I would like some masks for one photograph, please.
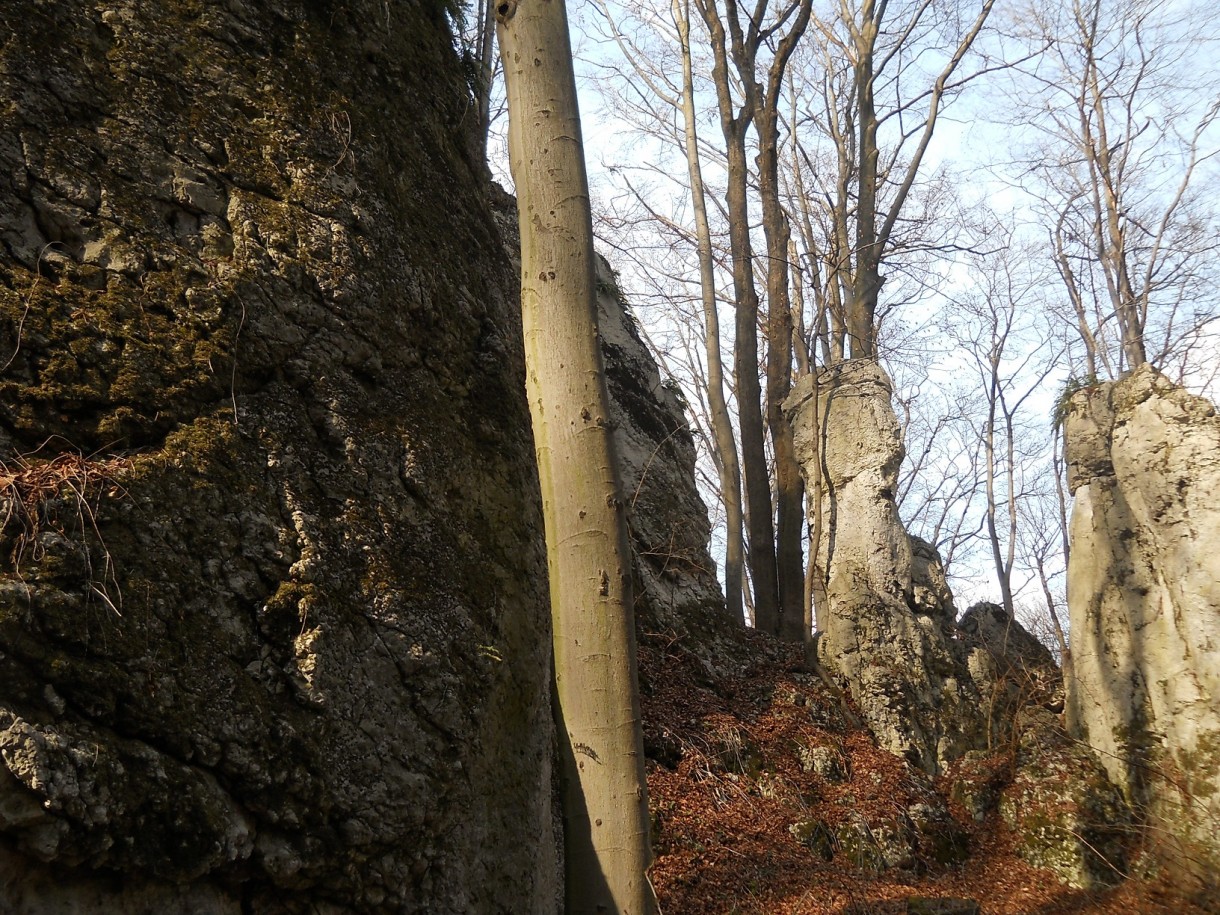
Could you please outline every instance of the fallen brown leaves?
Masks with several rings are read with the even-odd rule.
[[[943,867],[923,861],[911,871],[864,872],[852,868],[840,850],[831,860],[796,839],[788,827],[801,820],[816,819],[832,827],[856,813],[873,823],[920,800],[929,791],[948,791],[913,776],[900,760],[876,747],[866,732],[849,729],[835,699],[817,678],[801,673],[799,649],[751,633],[748,638],[753,665],[731,676],[715,677],[670,635],[642,634],[640,644],[644,723],[655,852],[652,876],[664,915],[877,915],[906,912],[910,896],[976,899],[985,915],[1128,914],[1205,915],[1204,910],[1173,897],[1172,888],[1133,880],[1106,892],[1084,892],[1062,885],[1053,874],[1030,867],[1018,858],[1005,825],[994,815],[978,825],[950,804],[958,824],[969,834],[970,856],[961,867]],[[800,748],[824,747],[842,763],[842,778],[824,778],[801,763]]]

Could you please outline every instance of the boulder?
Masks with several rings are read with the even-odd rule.
[[[1012,782],[1004,789],[998,805],[1001,816],[1014,833],[1017,852],[1028,864],[1053,872],[1067,885],[1080,889],[1093,890],[1115,885],[1127,875],[1127,844],[1131,836],[1131,814],[1119,790],[1112,784],[1097,757],[1088,747],[1070,738],[1054,716],[1044,710],[1033,710],[1022,723]]]

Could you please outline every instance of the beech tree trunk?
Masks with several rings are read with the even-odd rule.
[[[748,296],[738,295],[738,378],[752,565],[757,584],[762,584],[754,567],[755,538],[765,531],[755,528],[756,498],[752,490],[752,462],[760,457],[765,468],[765,448],[758,442],[759,455],[751,456],[746,436],[748,407],[753,409],[760,393],[753,380],[747,388],[744,373],[757,377],[757,338],[758,300],[753,286],[752,253],[748,247],[749,213],[745,202],[746,184],[744,142],[736,147],[729,134],[743,141],[746,126],[753,122],[758,140],[758,182],[767,250],[766,389],[766,418],[771,437],[775,471],[775,529],[772,525],[770,489],[766,492],[767,532],[776,538],[760,561],[770,562],[769,576],[774,576],[775,612],[759,615],[757,627],[790,640],[801,641],[804,628],[804,572],[802,546],[804,488],[782,404],[792,386],[792,320],[789,291],[788,244],[791,232],[780,200],[778,170],[778,106],[787,64],[811,17],[811,0],[790,0],[774,13],[774,24],[765,27],[769,0],[757,0],[744,28],[736,0],[726,0],[726,21],[731,40],[731,54],[743,97],[740,115],[732,117],[732,98],[723,48],[724,31],[714,3],[708,3],[705,15],[712,35],[716,64],[713,71],[726,141],[728,145],[730,238],[736,277],[739,262],[745,260],[744,279],[750,287]],[[758,53],[772,41],[786,23],[789,27],[776,44],[763,83],[758,79]],[[739,228],[744,237],[744,245],[731,233]],[[744,401],[751,386],[754,400]],[[750,337],[749,346],[744,345],[743,333]]]
[[[755,112],[754,122],[759,144],[757,162],[764,233],[767,247],[766,396],[767,423],[770,432],[775,471],[777,585],[780,609],[779,636],[791,641],[802,641],[810,637],[804,614],[805,571],[802,544],[804,532],[804,485],[794,449],[792,430],[781,408],[792,387],[793,320],[789,287],[790,276],[789,261],[790,226],[780,198],[778,167],[778,108],[787,62],[809,19],[811,3],[803,1],[792,25],[780,42],[764,87],[755,81],[754,50],[748,50],[739,65],[747,97]]]
[[[522,304],[529,398],[542,491],[552,608],[557,713],[562,761],[566,913],[651,913],[655,906],[646,871],[649,861],[648,814],[637,681],[630,551],[608,420],[608,398],[598,341],[591,215],[565,8],[562,0],[501,0],[496,11],[509,108],[511,166],[518,196],[522,265]]]

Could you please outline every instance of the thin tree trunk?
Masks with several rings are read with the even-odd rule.
[[[803,641],[807,633],[804,609],[805,578],[802,543],[804,532],[804,484],[795,453],[792,430],[783,412],[783,402],[791,391],[793,323],[789,288],[790,272],[788,257],[791,234],[789,222],[781,202],[779,179],[779,106],[787,63],[812,14],[810,0],[802,0],[788,32],[781,37],[769,67],[765,86],[760,86],[755,76],[757,45],[753,37],[747,42],[734,41],[738,67],[748,104],[752,107],[759,146],[757,161],[764,234],[767,247],[767,319],[766,408],[774,461],[777,529],[776,554],[777,578],[780,611],[779,634],[789,641]]]
[[[876,358],[874,318],[881,286],[880,268],[881,252],[876,229],[879,154],[873,80],[874,48],[879,24],[875,15],[874,0],[864,0],[859,25],[853,26],[853,39],[856,45],[855,76],[856,102],[859,131],[859,163],[857,225],[855,249],[857,264],[847,321],[851,358]]]
[[[496,23],[495,0],[479,0],[478,9],[480,20],[477,40],[478,84],[475,88],[477,107],[479,148],[486,157],[491,118],[491,95],[494,76],[495,43]]]
[[[542,492],[552,607],[557,718],[562,765],[567,913],[652,913],[655,904],[646,874],[649,861],[648,814],[637,683],[630,548],[608,421],[608,400],[597,333],[591,216],[565,9],[562,0],[501,0],[496,9],[509,104],[511,165],[519,200],[522,266],[522,306],[529,397]]]
[[[984,437],[985,463],[986,521],[988,538],[1004,609],[1011,619],[1014,614],[1010,569],[1004,560],[997,519],[998,503],[995,485],[996,467],[996,451],[995,444],[998,377],[998,365],[993,362],[989,379],[988,402],[988,414]]]
[[[792,312],[792,342],[796,367],[796,375],[798,379],[811,372],[811,350],[805,318],[805,303],[803,275],[798,262],[799,255],[795,241],[789,240],[789,259],[792,266],[793,291]]]
[[[1034,559],[1037,572],[1048,610],[1056,643],[1059,649],[1061,670],[1066,674],[1070,660],[1068,644],[1058,614],[1055,601],[1045,569],[1044,561],[1042,555],[1038,554]]]
[[[745,272],[752,267],[745,196],[744,129],[752,121],[759,141],[758,175],[768,259],[767,278],[767,306],[766,415],[775,463],[775,492],[778,526],[778,541],[767,544],[770,557],[758,556],[759,561],[773,561],[775,612],[762,628],[791,640],[800,640],[803,626],[803,486],[790,430],[781,407],[791,387],[792,335],[788,264],[789,226],[780,201],[778,170],[778,104],[788,61],[809,20],[812,0],[798,0],[779,12],[773,29],[762,29],[768,0],[757,0],[744,32],[736,0],[726,0],[733,61],[744,95],[742,115],[734,120],[723,50],[724,33],[709,22],[717,64],[713,74],[729,149],[730,232],[737,275],[739,250],[743,255]],[[757,390],[757,300],[751,275],[747,275],[753,316],[748,329],[749,343],[743,347],[744,317],[752,316],[738,312],[738,388],[750,523],[752,547],[763,532],[762,521],[771,529],[770,484],[765,490],[751,479],[751,462],[760,458],[765,469],[765,445],[746,440],[747,410],[758,405],[759,390],[749,404],[744,401],[743,373],[751,372],[750,385]],[[768,70],[765,88],[758,82],[757,51],[795,11],[795,18],[777,45]],[[765,495],[767,518],[759,518]],[[734,213],[732,201],[740,195],[739,207]],[[751,490],[758,485],[758,501]]]
[[[827,365],[842,361],[842,328],[838,316],[842,310],[835,304],[839,301],[838,270],[829,266],[824,278],[819,262],[822,256],[817,249],[810,213],[810,205],[805,185],[800,160],[805,154],[800,145],[796,127],[797,121],[796,103],[794,98],[791,132],[793,141],[793,176],[800,213],[798,225],[812,277],[812,294],[814,302],[814,337],[816,342],[809,345],[807,351],[809,363],[814,360],[815,352],[820,348],[823,364]],[[813,370],[811,364],[801,368],[801,375]],[[832,224],[837,224],[840,220],[832,213]],[[830,247],[835,247],[834,237],[828,240]]]
[[[753,586],[755,629],[778,635],[780,613],[771,494],[764,440],[765,430],[762,416],[757,333],[759,304],[752,273],[753,252],[750,238],[745,135],[753,113],[747,110],[735,115],[729,76],[725,29],[714,0],[700,0],[699,8],[711,35],[714,58],[713,74],[727,154],[727,204],[736,309],[734,367],[739,416],[745,518],[751,581]]]
[[[780,606],[770,483],[764,441],[765,428],[762,414],[757,331],[760,308],[752,277],[753,252],[749,238],[746,163],[744,136],[739,135],[729,146],[728,164],[729,170],[728,204],[736,304],[734,369],[738,403],[742,464],[749,536],[750,561],[755,599],[757,629],[779,635]]]
[[[1061,427],[1057,424],[1054,429],[1052,441],[1053,469],[1055,480],[1060,539],[1065,569],[1069,566],[1071,549],[1067,508],[1068,497],[1066,490],[1064,458],[1059,439]],[[1061,669],[1065,684],[1069,683],[1074,675],[1070,644],[1066,638],[1052,599],[1048,601],[1048,607],[1061,649]],[[1049,594],[1049,589],[1044,586]]]
[[[1002,385],[998,391],[1001,410],[1004,420],[1006,443],[1006,464],[1005,469],[1007,493],[1008,541],[1004,565],[1005,595],[1008,602],[1004,607],[1011,618],[1015,618],[1015,608],[1012,587],[1013,570],[1015,563],[1018,534],[1018,510],[1016,484],[1016,458],[1015,445],[1014,410],[1008,407]],[[1001,367],[997,363],[994,370],[998,373]],[[1016,408],[1020,407],[1020,399]]]
[[[672,11],[679,35],[683,74],[682,102],[687,160],[695,222],[705,329],[707,369],[706,387],[722,497],[726,516],[725,591],[728,612],[733,618],[744,620],[742,601],[743,575],[743,523],[741,497],[741,481],[736,442],[724,393],[723,368],[720,346],[720,328],[717,307],[712,243],[699,155],[690,46],[689,0],[673,0]]]
[[[790,298],[788,252],[791,230],[779,199],[776,112],[765,108],[755,120],[760,139],[758,161],[764,232],[768,250],[767,313],[767,375],[766,404],[775,468],[777,529],[776,559],[780,610],[779,633],[785,639],[802,642],[804,627],[804,563],[802,545],[804,530],[804,486],[796,457],[791,427],[783,414],[782,405],[791,390],[793,325]]]

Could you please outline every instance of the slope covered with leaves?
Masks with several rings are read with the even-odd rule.
[[[851,704],[816,676],[801,671],[800,649],[756,634],[745,635],[748,666],[731,672],[714,669],[670,633],[640,633],[643,708],[655,860],[651,874],[665,915],[764,915],[840,915],[985,912],[989,915],[1066,915],[1070,913],[1165,913],[1203,915],[1208,909],[1178,897],[1166,882],[1131,879],[1105,890],[1077,890],[1022,861],[1017,852],[1020,839],[993,810],[979,823],[951,796],[955,773],[933,781],[891,754],[878,749],[867,732],[854,725]],[[1012,779],[1016,747],[1008,746],[972,763],[973,788],[998,795]],[[910,811],[924,811],[927,822],[913,823]]]

